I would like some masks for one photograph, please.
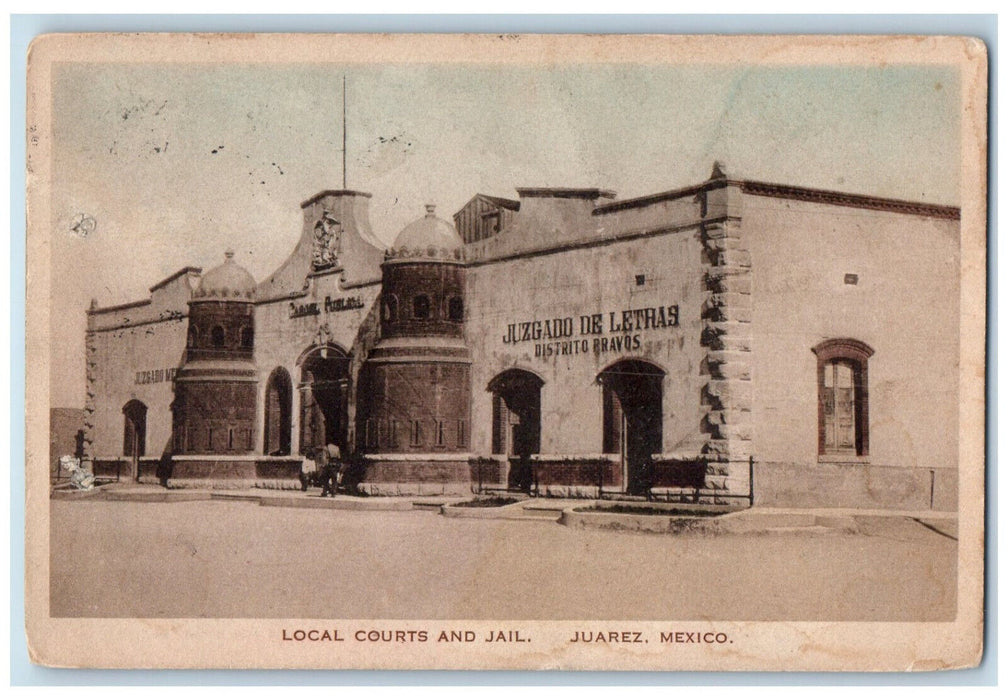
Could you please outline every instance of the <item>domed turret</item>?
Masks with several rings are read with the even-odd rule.
[[[181,454],[231,454],[252,452],[253,445],[257,379],[254,358],[254,303],[256,283],[253,277],[233,260],[235,252],[227,250],[225,263],[204,274],[189,303],[188,332],[185,360],[175,379],[175,399],[172,405],[175,452]]]
[[[197,288],[194,293],[194,297],[203,298],[213,298],[225,300],[232,299],[249,299],[255,296],[256,282],[250,273],[234,261],[234,250],[228,249],[225,253],[225,262],[204,274]]]
[[[357,411],[359,447],[371,455],[411,455],[409,459],[396,458],[386,462],[373,460],[370,481],[398,483],[440,481],[447,489],[468,490],[470,477],[468,461],[471,357],[465,338],[466,268],[463,253],[463,241],[452,224],[435,217],[433,205],[428,205],[426,215],[403,229],[383,262],[381,338],[370,350],[359,377]]]
[[[439,218],[435,214],[435,205],[429,203],[426,207],[426,215],[408,225],[398,234],[392,248],[386,253],[386,259],[407,258],[460,260],[462,256],[463,242],[452,223]]]

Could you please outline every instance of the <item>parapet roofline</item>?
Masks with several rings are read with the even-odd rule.
[[[566,198],[570,199],[574,198],[583,199],[595,199],[604,198],[611,199],[615,197],[615,192],[610,190],[605,190],[598,188],[561,188],[539,187],[515,188],[520,197]]]
[[[88,315],[92,315],[108,313],[149,305],[153,302],[149,298],[141,300],[103,307],[93,306],[87,310]],[[182,276],[188,274],[202,274],[202,268],[193,266],[186,266],[165,278],[149,288],[149,292],[152,293],[160,289]]]
[[[202,267],[186,266],[157,283],[148,289],[151,293],[165,286],[179,277],[188,273],[198,274],[202,274]]]
[[[342,189],[340,190],[324,190],[304,201],[300,205],[302,209],[306,208],[312,204],[327,196],[343,196],[347,195],[371,198],[372,194],[367,192]]]
[[[501,197],[491,196],[493,195],[478,194],[477,197],[482,197],[504,208],[516,211],[520,209],[520,201]]]
[[[755,195],[822,203],[848,207],[888,211],[957,220],[961,217],[959,207],[845,192],[763,182],[754,180],[712,179],[700,184],[640,197],[616,201],[597,206],[593,211],[595,215],[646,206],[660,202],[694,196],[702,192],[732,186],[739,187],[743,193]]]
[[[482,199],[509,210],[518,211],[520,207],[520,201],[481,193],[477,193],[470,198],[466,203],[453,214],[453,216],[457,215],[469,204],[473,201],[478,199]]]
[[[142,300],[104,307],[92,307],[87,310],[87,315],[95,315],[109,313],[149,305],[153,302],[149,299]]]

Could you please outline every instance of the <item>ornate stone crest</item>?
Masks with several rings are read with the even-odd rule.
[[[341,240],[343,230],[340,222],[328,211],[324,211],[314,227],[312,257],[312,265],[314,270],[322,270],[332,268],[338,265]]]

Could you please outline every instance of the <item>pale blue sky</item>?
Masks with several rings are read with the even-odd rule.
[[[341,187],[341,80],[346,74],[348,98],[348,187],[371,192],[371,222],[376,235],[387,243],[431,201],[445,219],[476,192],[512,197],[520,186],[602,186],[625,198],[689,185],[707,179],[713,160],[720,158],[737,177],[946,204],[959,204],[959,81],[954,67],[889,66],[880,68],[569,66],[561,69],[454,66],[344,67],[335,63],[292,66],[200,66],[59,64],[54,73],[53,287],[54,327],[53,406],[82,406],[84,310],[93,296],[102,306],[146,297],[148,287],[185,265],[214,266],[228,245],[258,280],[268,275],[291,251],[300,233],[300,202],[321,189]],[[81,212],[95,217],[98,229],[84,241],[69,233],[70,220]]]

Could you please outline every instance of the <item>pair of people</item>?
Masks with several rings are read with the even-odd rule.
[[[343,474],[343,465],[339,446],[331,443],[318,451],[321,474],[322,488],[322,497],[335,496],[337,489],[341,486]]]

